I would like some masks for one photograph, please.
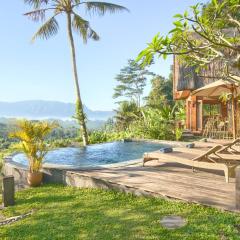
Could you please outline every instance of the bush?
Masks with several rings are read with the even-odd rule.
[[[89,138],[89,142],[90,144],[101,143],[106,142],[108,141],[108,137],[106,132],[102,131],[94,131],[90,133]]]
[[[47,143],[49,144],[51,148],[62,148],[70,146],[72,143],[73,142],[72,139],[58,139],[50,141]]]
[[[165,111],[164,112],[158,109],[146,109],[142,111],[142,117],[140,118],[136,121],[131,124],[129,128],[130,131],[135,137],[151,139],[168,140],[173,140],[175,139],[174,132],[174,121],[169,117],[169,113]]]
[[[121,140],[126,138],[130,138],[135,137],[132,134],[127,131],[108,131],[101,130],[97,131],[92,131],[89,135],[89,143],[92,144],[108,142],[116,141]]]

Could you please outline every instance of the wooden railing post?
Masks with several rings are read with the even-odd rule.
[[[6,207],[14,205],[15,186],[14,185],[14,177],[12,176],[5,176],[4,178],[3,176],[2,191],[3,206]]]
[[[239,211],[240,209],[240,167],[237,167],[236,170],[236,207]]]

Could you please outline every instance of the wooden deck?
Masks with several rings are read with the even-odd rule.
[[[120,188],[124,187],[131,191],[127,191],[132,193],[145,192],[154,196],[172,198],[201,204],[214,207],[225,210],[233,211],[237,211],[235,205],[235,179],[230,179],[230,183],[226,183],[224,177],[221,172],[207,172],[198,170],[194,173],[191,168],[176,164],[169,163],[167,164],[160,163],[157,161],[148,162],[144,168],[141,164],[134,164],[129,166],[113,168],[82,171],[75,173],[84,177],[100,180],[116,185]]]

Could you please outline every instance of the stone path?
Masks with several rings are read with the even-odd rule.
[[[167,216],[163,217],[160,221],[160,224],[164,227],[168,229],[175,229],[180,228],[186,225],[187,224],[186,220],[179,216]]]

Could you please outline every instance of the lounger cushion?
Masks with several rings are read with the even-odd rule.
[[[165,153],[169,153],[173,152],[173,149],[170,147],[165,147],[167,148],[162,148],[161,147],[160,152]]]
[[[188,148],[194,148],[195,146],[195,144],[194,143],[190,143],[185,146]]]

